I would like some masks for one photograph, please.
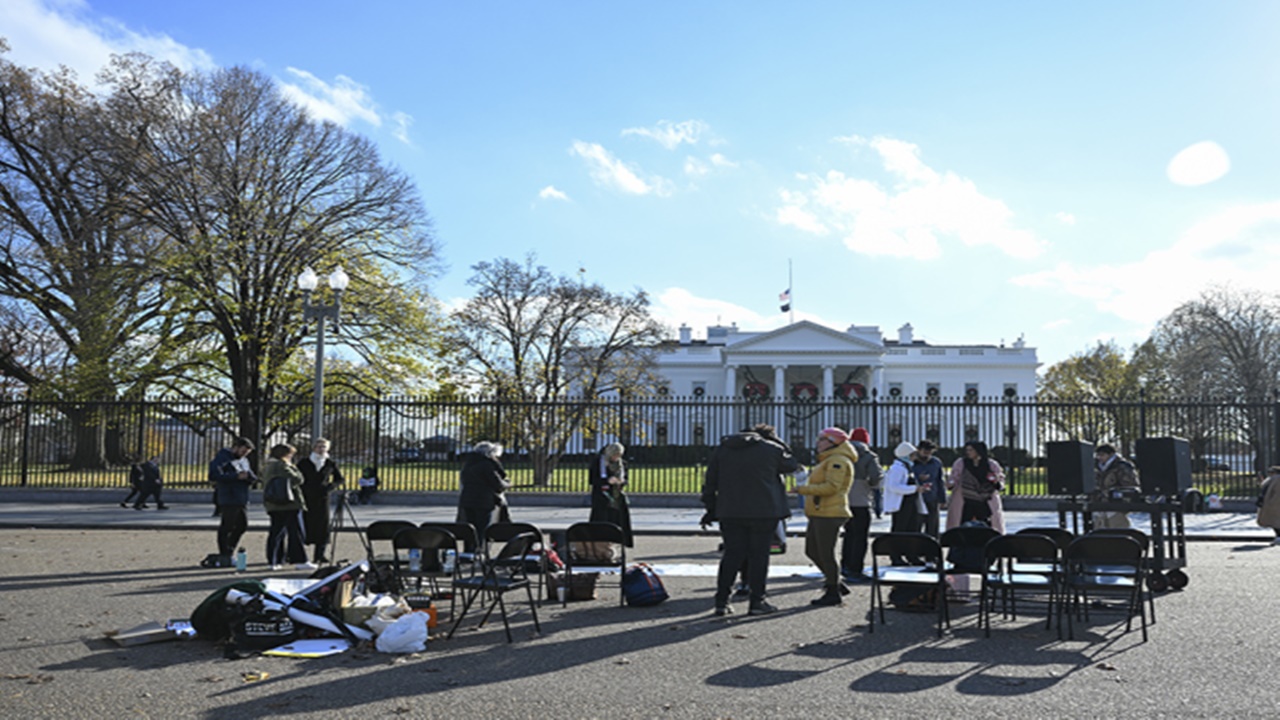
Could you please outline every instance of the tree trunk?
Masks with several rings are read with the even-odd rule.
[[[74,406],[65,412],[72,426],[73,453],[70,464],[70,470],[98,470],[110,468],[106,453],[106,422],[100,406]]]

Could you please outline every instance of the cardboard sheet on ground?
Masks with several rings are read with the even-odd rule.
[[[319,658],[341,653],[350,649],[350,643],[344,639],[309,639],[295,641],[263,652],[262,655],[297,658]]]

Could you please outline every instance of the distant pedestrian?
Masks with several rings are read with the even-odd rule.
[[[460,474],[459,521],[469,523],[476,528],[477,537],[483,540],[487,527],[498,520],[506,510],[507,504],[505,491],[510,485],[501,462],[503,445],[493,442],[483,441],[476,444],[472,453],[467,456]]]
[[[161,493],[163,482],[160,469],[157,461],[159,456],[155,456],[134,465],[131,474],[137,473],[140,477],[138,498],[133,506],[135,510],[142,510],[147,508],[146,502],[149,497],[154,499],[157,510],[167,510],[168,506],[162,502]]]
[[[845,523],[841,559],[842,576],[846,582],[860,583],[869,580],[863,573],[869,540],[873,499],[873,490],[881,488],[884,472],[878,457],[869,445],[870,440],[868,430],[859,426],[851,431],[850,442],[858,457],[854,470],[854,478],[848,495],[851,518]]]
[[[142,460],[138,457],[134,456],[127,459],[130,461],[129,480],[130,491],[124,500],[120,502],[120,507],[126,509],[134,505],[135,501],[141,496],[143,484],[143,472],[140,466]]]
[[[1133,463],[1119,454],[1113,445],[1101,444],[1095,449],[1095,486],[1094,499],[1106,502],[1114,500],[1113,493],[1136,491],[1139,487],[1137,473]],[[1099,511],[1091,513],[1094,528],[1128,528],[1132,526],[1126,512],[1114,511]]]
[[[361,476],[357,482],[358,487],[357,498],[359,504],[366,505],[370,503],[374,494],[378,492],[379,481],[377,475],[377,467],[369,466],[364,468]]]
[[[588,521],[613,523],[622,529],[625,546],[634,547],[628,499],[625,492],[627,481],[626,467],[623,457],[626,448],[617,442],[606,445],[592,462],[590,482],[591,494],[591,509]]]
[[[923,528],[925,533],[935,538],[940,537],[940,508],[946,505],[947,496],[942,462],[933,455],[937,445],[927,439],[922,439],[918,444],[911,471],[918,485],[923,488],[927,486],[930,489],[921,491],[924,508]]]
[[[1004,486],[1004,474],[1000,465],[990,457],[986,444],[980,441],[971,441],[964,446],[964,456],[955,461],[947,482],[951,490],[946,522],[947,530],[973,520],[984,522],[1001,534],[1006,532],[1000,494]]]
[[[280,570],[287,561],[302,570],[315,570],[319,564],[307,562],[304,542],[303,517],[306,510],[306,503],[303,487],[305,482],[302,472],[292,463],[296,450],[292,445],[279,444],[272,447],[264,472],[265,487],[270,487],[279,479],[287,480],[290,491],[287,498],[270,498],[264,492],[263,505],[270,518],[270,525],[266,545],[267,562],[272,570]]]
[[[1277,537],[1274,544],[1280,544],[1280,466],[1273,466],[1268,469],[1267,476],[1261,485],[1257,503],[1257,524],[1262,527],[1270,528],[1276,533]]]
[[[805,536],[805,554],[824,574],[824,593],[810,604],[818,606],[837,606],[842,604],[842,595],[849,592],[840,579],[840,565],[836,558],[835,551],[840,530],[851,517],[848,501],[849,489],[853,483],[854,469],[858,456],[843,428],[829,427],[820,432],[816,442],[818,464],[810,471],[806,484],[794,486],[793,491],[804,496],[808,525]]]
[[[302,493],[305,504],[304,517],[305,543],[314,546],[314,562],[318,564],[329,562],[325,552],[330,541],[330,492],[344,484],[344,478],[338,466],[329,454],[330,442],[321,437],[314,442],[309,456],[301,459],[296,466],[303,476]]]
[[[765,601],[770,549],[780,520],[791,516],[782,476],[799,470],[800,465],[784,445],[765,438],[774,434],[771,426],[761,424],[722,439],[708,461],[701,498],[707,511],[703,521],[720,523],[724,549],[719,566],[715,599],[715,615],[722,616],[732,612],[729,600],[734,578],[745,561],[747,565],[750,600],[748,615],[761,615],[774,612],[778,609]]]
[[[249,489],[258,479],[249,467],[247,457],[254,447],[250,441],[244,438],[236,438],[230,448],[221,449],[209,465],[209,481],[215,485],[215,498],[221,519],[217,534],[218,553],[225,563],[222,567],[228,567],[233,556],[247,527],[246,507],[249,501]]]

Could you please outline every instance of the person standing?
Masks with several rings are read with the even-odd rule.
[[[990,456],[986,444],[980,441],[971,441],[964,446],[964,456],[955,460],[947,484],[952,490],[948,505],[946,528],[951,529],[969,521],[976,520],[986,523],[1003,535],[1005,528],[1000,492],[1004,484],[1003,468]]]
[[[722,616],[732,612],[729,599],[734,578],[745,561],[748,569],[749,615],[764,615],[778,610],[764,599],[769,565],[769,551],[780,520],[791,516],[782,476],[800,470],[800,464],[782,444],[765,438],[774,434],[770,425],[760,424],[724,438],[709,458],[700,499],[707,511],[703,521],[720,523],[724,549],[719,565],[715,598],[715,615]]]
[[[510,486],[500,460],[504,447],[497,443],[483,441],[477,443],[472,453],[467,456],[460,474],[459,521],[469,523],[476,528],[477,536],[483,541],[487,527],[495,521],[495,515],[499,514],[506,506],[505,490]]]
[[[231,447],[220,449],[209,465],[209,481],[215,485],[215,496],[220,522],[217,534],[218,553],[225,561],[224,567],[230,566],[230,558],[234,554],[247,527],[246,509],[249,499],[250,486],[258,480],[249,467],[247,457],[254,447],[247,438],[235,438]]]
[[[161,492],[163,481],[157,461],[159,456],[157,455],[135,465],[133,471],[140,475],[139,487],[140,493],[136,502],[133,506],[135,510],[142,510],[146,508],[146,500],[150,497],[155,500],[157,510],[167,510],[168,506],[161,500]]]
[[[303,524],[305,543],[314,546],[314,562],[318,564],[329,562],[326,553],[330,538],[330,494],[333,489],[342,486],[345,482],[342,473],[329,454],[330,444],[327,439],[321,438],[314,441],[310,455],[297,463],[296,467],[303,477],[302,498],[304,503]]]
[[[794,486],[793,491],[804,496],[808,524],[805,535],[805,554],[824,574],[824,593],[810,603],[816,606],[839,606],[848,590],[840,581],[840,565],[834,554],[840,529],[852,517],[848,501],[849,490],[853,482],[854,468],[859,456],[849,441],[849,435],[837,427],[829,427],[819,433],[816,443],[818,464],[811,470],[806,484]]]
[[[944,469],[941,461],[933,455],[937,445],[927,439],[923,439],[918,444],[911,471],[918,486],[930,488],[921,492],[925,514],[923,519],[924,532],[934,538],[940,538],[940,508],[946,504],[946,487],[944,477]]]
[[[289,490],[286,497],[271,497],[268,491],[264,490],[263,504],[270,518],[270,525],[266,546],[267,561],[272,570],[281,569],[286,562],[294,564],[299,570],[315,570],[319,565],[307,561],[303,531],[303,516],[306,510],[306,501],[303,493],[304,477],[292,461],[296,450],[292,445],[279,444],[272,447],[264,474],[266,481],[265,488],[272,488],[282,481],[286,482]]]
[[[362,476],[358,479],[358,502],[362,505],[366,505],[370,503],[374,494],[378,493],[378,487],[377,468],[373,466],[368,466],[363,469]]]
[[[1139,488],[1139,483],[1135,467],[1132,462],[1120,455],[1111,444],[1099,444],[1095,451],[1095,498],[1103,502],[1113,501],[1113,492]],[[1132,526],[1126,512],[1114,511],[1097,511],[1091,513],[1094,529],[1111,528],[1128,528]]]
[[[924,515],[924,509],[920,491],[928,491],[918,484],[911,471],[912,459],[916,449],[911,443],[904,441],[895,448],[895,459],[885,475],[885,512],[892,514],[891,532],[921,532]]]
[[[598,455],[592,464],[590,481],[591,493],[591,509],[588,521],[613,523],[622,529],[626,547],[634,547],[628,501],[624,489],[627,483],[626,467],[623,458],[625,447],[619,443],[614,442],[607,445]]]
[[[1265,527],[1273,530],[1277,537],[1274,543],[1280,545],[1280,466],[1273,466],[1268,469],[1268,473],[1261,485],[1256,504],[1258,509],[1256,522],[1261,527]]]
[[[841,569],[844,581],[852,583],[868,582],[868,578],[863,573],[869,538],[874,490],[881,487],[884,473],[877,456],[869,446],[869,433],[865,428],[859,427],[853,430],[850,436],[850,443],[857,455],[853,480],[848,497],[848,501],[851,517],[845,524],[841,558]]]

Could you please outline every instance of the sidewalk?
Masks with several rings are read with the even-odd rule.
[[[0,527],[86,529],[180,529],[217,528],[218,520],[212,516],[210,504],[191,502],[171,502],[167,511],[122,509],[118,504],[103,500],[104,496],[73,501],[60,498],[42,502],[24,497],[19,501],[0,502]],[[1258,527],[1251,512],[1216,512],[1185,515],[1186,539],[1193,541],[1269,542],[1276,537],[1271,530]],[[701,508],[675,507],[635,507],[631,511],[633,529],[639,535],[696,535],[705,532],[697,525],[703,513]],[[388,504],[352,506],[353,519],[362,527],[376,520],[402,519],[417,522],[452,522],[457,510],[451,503],[425,503],[416,505]],[[513,520],[533,523],[545,531],[557,531],[588,518],[589,508],[534,505],[517,505],[512,508]],[[1026,527],[1058,527],[1058,517],[1055,511],[1006,510],[1006,530],[1011,533]],[[261,504],[249,505],[249,523],[252,530],[266,530],[270,522]],[[789,534],[802,534],[807,524],[802,512],[796,510],[788,524]],[[872,534],[889,532],[888,515],[880,519],[873,519]],[[1135,512],[1131,517],[1135,527],[1149,532],[1149,518]],[[347,515],[345,525],[350,529],[352,517]],[[714,524],[706,534],[716,534]]]

